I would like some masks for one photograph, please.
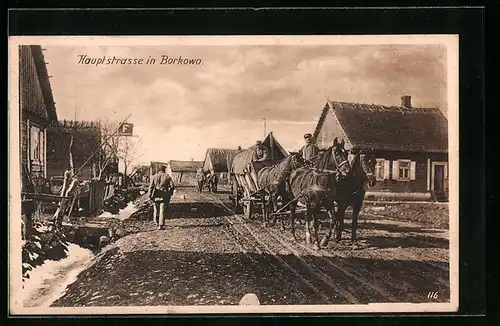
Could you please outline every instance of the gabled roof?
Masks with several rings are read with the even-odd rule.
[[[198,169],[203,167],[204,162],[196,161],[182,161],[172,160],[168,162],[168,164],[172,172],[188,172],[186,173],[192,172],[196,172]]]
[[[238,154],[234,158],[231,170],[233,172],[239,174],[243,173],[244,170],[251,161],[253,157],[254,153],[256,149],[256,144]],[[288,153],[275,138],[271,131],[262,143],[270,150],[271,157],[273,161],[279,161],[285,158],[289,155]]]
[[[228,172],[233,162],[235,156],[243,150],[239,149],[227,149],[213,148],[209,148],[206,153],[204,165],[204,169],[207,170],[211,168],[216,172]]]
[[[374,148],[380,150],[386,150],[416,152],[433,152],[448,153],[448,123],[446,118],[438,108],[411,108],[400,106],[390,106],[344,102],[328,101],[323,110],[314,134],[314,141],[317,139],[328,113],[333,114],[340,124],[347,137],[346,141],[356,148]]]

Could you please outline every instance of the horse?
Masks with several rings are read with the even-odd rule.
[[[362,207],[366,191],[366,188],[370,188],[376,186],[376,178],[374,172],[375,171],[376,159],[373,150],[367,150],[353,151],[354,156],[350,164],[351,168],[348,177],[338,182],[336,194],[337,210],[335,214],[334,228],[335,240],[340,241],[341,239],[346,208],[352,206],[353,211],[352,216],[351,241],[356,242],[357,225],[359,213]],[[329,236],[331,236],[332,223],[330,223]]]
[[[306,205],[306,219],[305,223],[306,233],[306,243],[310,245],[311,241],[310,224],[312,219],[313,224],[315,249],[319,250],[321,246],[318,236],[318,214],[322,207],[325,208],[331,220],[333,220],[335,215],[335,200],[336,184],[348,176],[350,169],[347,152],[344,148],[344,141],[340,142],[335,138],[332,146],[326,150],[320,151],[312,165],[300,168],[292,172],[288,181],[293,200],[290,205],[291,232],[293,237],[297,241],[295,233],[295,217],[297,201]],[[322,243],[326,242],[323,238]]]
[[[207,187],[209,190],[209,192],[214,193],[217,191],[218,178],[216,174],[212,174],[208,176],[205,182]]]
[[[304,165],[304,161],[300,153],[294,152],[290,152],[290,155],[275,165],[261,168],[257,173],[258,187],[263,189],[262,198],[263,219],[264,225],[266,228],[269,217],[269,212],[271,209],[274,213],[278,208],[278,198],[281,197],[281,200],[285,202],[292,199],[286,186],[286,182],[293,171],[303,166]],[[276,221],[274,217],[272,224],[274,225]],[[284,223],[282,227],[284,229]]]

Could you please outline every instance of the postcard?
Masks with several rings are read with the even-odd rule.
[[[458,186],[458,35],[451,35],[265,36],[18,36],[9,39],[9,306],[11,315],[306,313],[451,312],[458,310]]]

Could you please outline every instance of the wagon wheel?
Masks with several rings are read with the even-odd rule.
[[[251,201],[247,201],[245,205],[244,203],[243,209],[245,218],[247,219],[251,219],[254,211],[254,203]]]
[[[241,209],[240,200],[242,198],[240,198],[237,184],[234,181],[233,184],[231,186],[233,202],[233,204],[235,211],[239,211]]]

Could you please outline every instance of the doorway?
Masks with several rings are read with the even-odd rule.
[[[432,184],[431,182],[432,189],[438,201],[446,201],[448,198],[446,186],[447,170],[447,162],[433,162],[432,165]]]

